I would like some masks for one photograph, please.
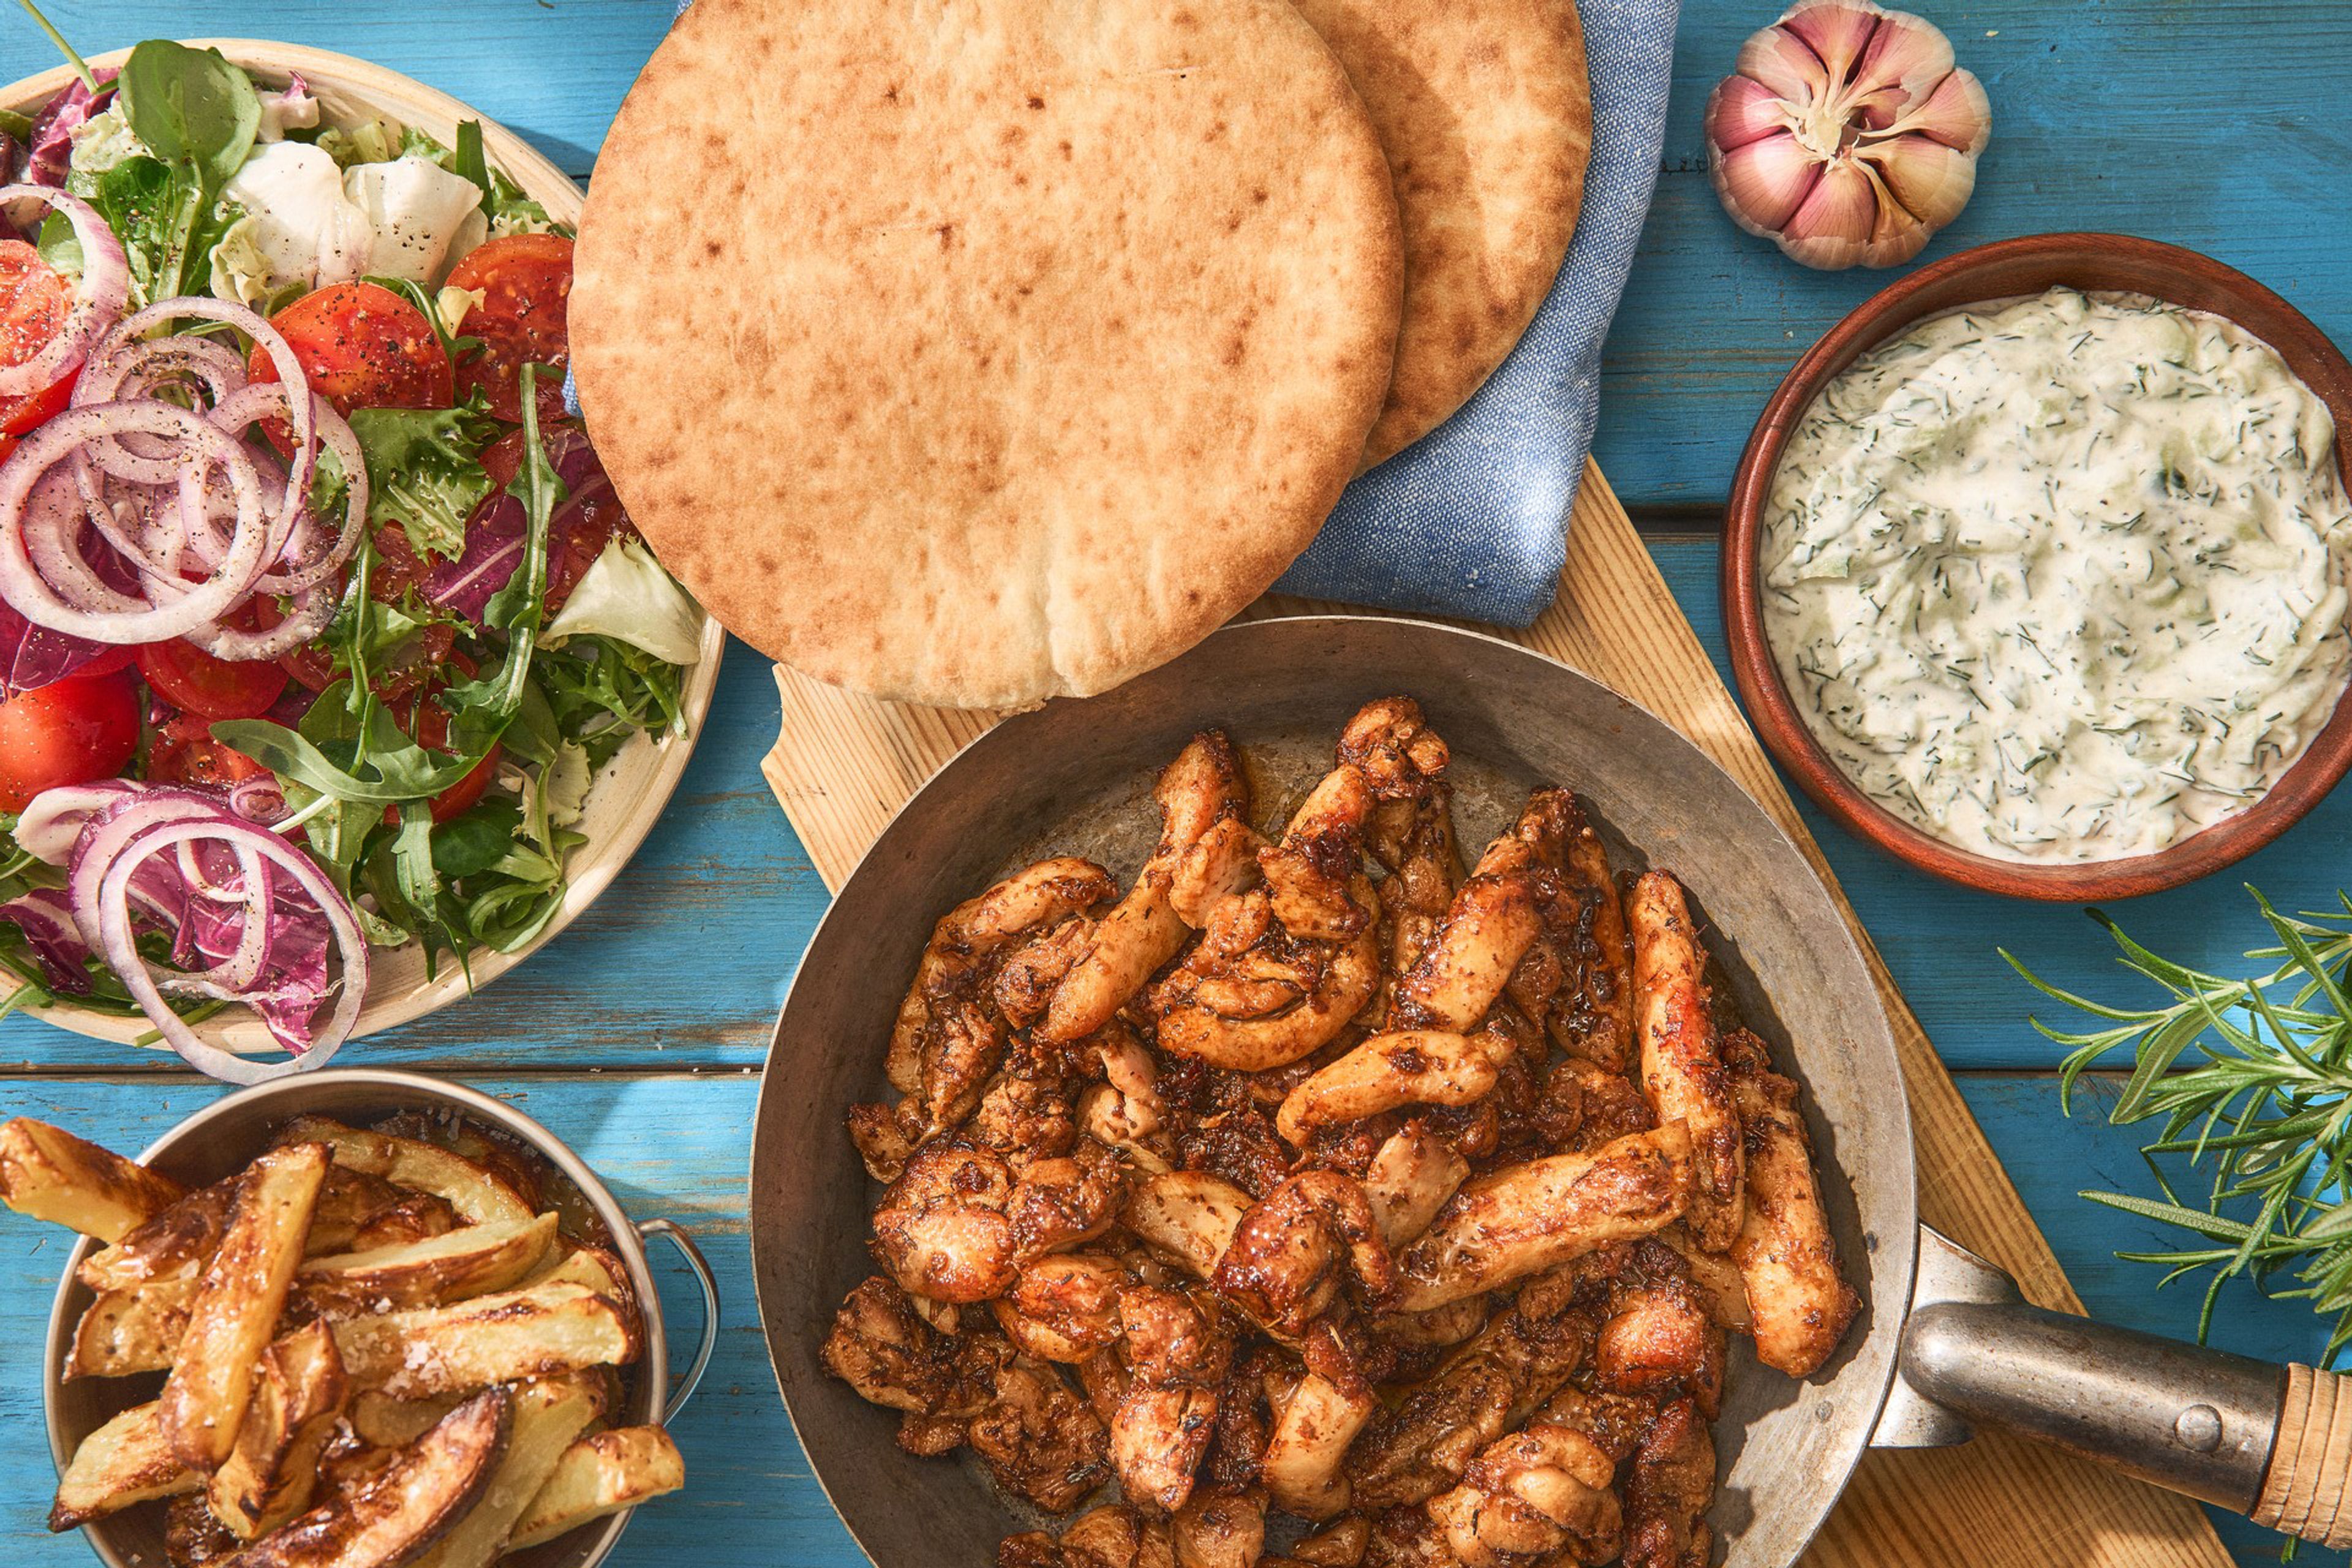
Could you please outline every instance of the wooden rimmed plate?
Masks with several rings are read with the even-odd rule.
[[[1915,272],[1864,301],[1812,346],[1781,381],[1749,438],[1735,479],[1724,532],[1720,584],[1730,657],[1741,698],[1766,746],[1815,802],[1853,834],[1924,871],[1979,890],[2054,902],[2117,900],[2176,888],[2237,862],[2276,838],[2328,793],[2352,766],[2352,701],[2344,701],[2292,768],[2254,805],[2156,854],[2093,862],[2032,864],[1998,859],[1960,849],[1899,818],[1863,793],[1812,736],[1782,679],[1763,624],[1759,553],[1765,509],[1788,438],[1823,386],[1862,354],[1933,314],[2059,288],[2143,294],[2230,319],[2270,345],[2327,406],[2335,421],[2337,461],[2352,487],[2352,363],[2301,311],[2252,279],[2197,252],[2146,239],[2115,235],[2076,233],[2032,236],[1976,247]]]
[[[588,839],[569,859],[567,892],[556,915],[534,943],[514,953],[479,951],[470,962],[471,978],[448,963],[428,979],[422,948],[415,944],[373,952],[370,997],[354,1027],[354,1038],[403,1025],[462,999],[527,959],[586,910],[629,860],[667,805],[709,710],[726,636],[715,620],[706,620],[699,658],[682,686],[687,736],[632,739],[596,778],[577,827]],[[487,158],[563,225],[577,223],[583,193],[555,164],[510,132],[450,96],[382,67],[331,51],[247,38],[199,38],[194,46],[215,47],[265,83],[281,86],[298,71],[319,99],[327,122],[349,124],[383,114],[453,143],[458,123],[470,119],[482,123]],[[46,1020],[87,1036],[129,1043],[152,1032],[144,1017],[121,1017],[61,1003],[38,1013]],[[279,1048],[257,1019],[239,1009],[198,1026],[198,1033],[230,1050],[271,1054]],[[0,104],[31,112],[74,79],[68,68],[61,67],[0,89]],[[90,58],[93,67],[120,66],[129,51],[118,50]]]

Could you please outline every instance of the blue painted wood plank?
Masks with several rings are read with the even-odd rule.
[[[640,1511],[614,1568],[663,1568],[688,1561],[719,1568],[792,1563],[839,1568],[863,1563],[817,1488],[785,1419],[768,1363],[749,1280],[745,1148],[757,1085],[745,1076],[560,1076],[477,1079],[476,1087],[514,1101],[568,1142],[602,1173],[634,1216],[671,1215],[695,1231],[719,1271],[726,1295],[719,1350],[706,1384],[674,1429],[688,1464],[689,1489]],[[2073,1195],[2082,1186],[2148,1190],[2131,1137],[2083,1109],[2073,1121],[2059,1119],[2047,1080],[1978,1074],[1961,1080],[1969,1101],[2095,1315],[2184,1337],[2193,1331],[2197,1301],[2192,1287],[2154,1291],[2155,1271],[2113,1259],[2116,1247],[2165,1244],[2161,1229],[2093,1208]],[[0,1560],[16,1568],[78,1568],[89,1560],[79,1542],[47,1536],[40,1524],[52,1476],[37,1397],[46,1317],[66,1249],[60,1231],[0,1213]],[[210,1088],[79,1078],[42,1081],[0,1080],[0,1116],[39,1115],[114,1147],[133,1151],[211,1098]],[[2273,1301],[2236,1286],[2216,1327],[2215,1343],[2268,1360],[2316,1355],[2323,1335],[2303,1303]],[[698,1310],[682,1279],[668,1279],[663,1295],[674,1347],[688,1344]],[[2241,1523],[2228,1529],[2244,1563],[2275,1561],[2275,1539]]]

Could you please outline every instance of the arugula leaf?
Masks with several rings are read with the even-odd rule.
[[[31,0],[19,0],[19,4],[63,56],[88,90],[95,94],[101,87],[90,68],[71,44]]]
[[[438,828],[432,840],[433,867],[445,879],[457,881],[488,870],[507,854],[524,820],[519,804],[503,796],[491,796]]]
[[[193,172],[204,195],[210,197],[235,174],[253,147],[260,122],[260,101],[250,78],[215,49],[194,49],[170,40],[150,39],[133,47],[117,80],[123,110],[133,133],[164,163]]]
[[[458,125],[450,172],[474,184],[482,193],[480,209],[486,220],[495,216],[492,181],[485,154],[482,128],[478,121],[467,120]]]
[[[467,518],[494,488],[478,458],[500,432],[478,387],[466,405],[449,409],[354,409],[350,421],[364,455],[370,485],[369,525],[398,522],[419,554],[447,560],[463,555]]]
[[[489,598],[481,618],[486,627],[509,632],[508,645],[498,665],[487,668],[478,679],[449,688],[443,699],[451,714],[451,739],[461,747],[482,756],[520,710],[544,615],[550,521],[565,493],[540,436],[535,386],[545,367],[526,363],[520,374],[525,442],[522,461],[506,492],[522,502],[526,515],[523,558],[505,585]]]

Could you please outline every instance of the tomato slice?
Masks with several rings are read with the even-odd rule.
[[[446,407],[451,405],[453,382],[449,363],[431,323],[411,301],[376,284],[346,282],[318,289],[283,309],[270,322],[286,339],[309,376],[313,390],[345,416],[362,407]],[[257,345],[250,357],[247,374],[254,382],[274,382],[280,378],[273,359]],[[281,431],[272,431],[272,438],[284,447]]]
[[[0,702],[0,811],[21,812],[33,797],[47,788],[117,776],[136,752],[140,728],[140,701],[132,683],[119,674],[94,676],[77,675]]]
[[[12,238],[0,240],[0,367],[22,364],[42,351],[61,329],[72,308],[73,285],[42,260],[33,246]],[[79,367],[45,389],[26,395],[0,399],[0,460],[4,460],[21,437],[68,405]]]
[[[462,397],[479,386],[497,417],[517,423],[522,418],[519,375],[524,363],[562,367],[568,363],[567,311],[572,279],[572,240],[556,235],[515,235],[488,241],[459,260],[448,275],[446,286],[483,291],[484,300],[466,313],[461,334],[479,339],[483,346],[457,367],[457,391]],[[539,414],[543,425],[565,416],[559,379],[542,378],[536,386]]]
[[[147,772],[150,780],[220,789],[268,772],[259,763],[211,738],[208,721],[194,713],[182,713],[158,728],[151,742]]]
[[[168,703],[207,721],[257,718],[268,711],[284,689],[289,674],[275,659],[224,661],[182,638],[143,646],[136,653],[137,663],[149,686]]]

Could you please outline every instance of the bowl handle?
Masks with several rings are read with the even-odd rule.
[[[670,1242],[695,1278],[702,1295],[703,1315],[699,1340],[694,1355],[674,1392],[668,1395],[663,1410],[664,1424],[675,1418],[692,1395],[705,1373],[717,1344],[719,1322],[719,1296],[714,1273],[703,1253],[687,1231],[667,1218],[651,1218],[635,1226],[640,1239],[648,1240],[657,1237]]]

